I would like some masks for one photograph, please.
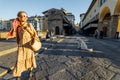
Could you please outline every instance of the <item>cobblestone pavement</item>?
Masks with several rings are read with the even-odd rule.
[[[81,50],[77,49],[76,38],[77,37],[66,37],[62,42],[58,43],[54,46],[51,48],[50,48],[38,56],[37,60],[38,68],[36,69],[35,76],[37,80],[120,80],[120,56],[119,56],[120,51],[118,48],[120,45],[116,42],[104,40],[97,40],[92,38],[88,38],[82,37],[83,40],[87,43],[89,48],[93,48],[94,50],[94,52],[90,52],[83,50]]]
[[[5,80],[12,80],[16,79],[14,77],[13,79],[12,72],[10,72],[13,68],[15,64],[16,60],[17,56],[16,58],[17,54],[16,49],[14,50],[12,49],[17,47],[15,39],[11,39],[9,40],[1,40],[0,43],[0,50],[3,50],[1,51],[0,52],[0,80],[2,79]],[[62,37],[58,37],[60,38],[54,38],[53,40],[47,39],[48,40],[44,40],[40,41],[42,42],[42,49],[41,47],[40,51],[36,52],[35,54],[37,57],[37,53],[41,53],[45,50],[46,50],[51,47],[53,46],[51,45],[53,45],[60,41]],[[27,80],[26,77],[27,76],[21,76],[24,78],[21,80]],[[25,75],[28,75],[28,71],[26,71]],[[5,76],[1,77],[2,75],[6,75]],[[4,74],[9,73],[7,75]],[[6,54],[3,53],[4,51],[5,53]],[[12,51],[9,51],[10,50]],[[9,52],[6,52],[7,51]],[[27,77],[28,79],[28,76]]]
[[[32,80],[71,80],[120,80],[120,48],[119,50],[120,45],[118,41],[114,41],[101,39],[96,39],[89,37],[80,37],[87,43],[88,47],[89,48],[93,48],[93,50],[95,51],[91,52],[85,50],[77,49],[76,38],[76,36],[70,36],[72,37],[67,36],[67,37],[58,41],[59,42],[50,45],[52,46],[43,51],[42,50],[40,55],[39,53],[37,57],[36,56],[37,65],[38,67],[33,71],[34,75]],[[28,78],[28,76],[24,75],[21,78],[21,80],[27,80]],[[46,46],[48,45],[46,42]]]

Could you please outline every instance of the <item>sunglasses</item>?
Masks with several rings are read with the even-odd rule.
[[[23,18],[24,16],[24,18],[28,16],[26,15],[20,15],[17,17]]]

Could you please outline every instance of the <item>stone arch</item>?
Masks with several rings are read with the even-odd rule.
[[[98,27],[99,31],[103,31],[103,36],[105,37],[110,36],[110,25],[111,27],[110,23],[111,17],[111,13],[109,7],[104,7],[101,12],[100,14],[99,21],[100,25],[99,23],[99,29]]]
[[[107,14],[111,13],[110,12],[109,6],[108,8],[107,6],[103,8],[100,14],[99,19],[99,23],[100,21],[101,23],[106,15]]]
[[[120,0],[118,0],[116,6],[115,5],[114,15],[120,15]]]

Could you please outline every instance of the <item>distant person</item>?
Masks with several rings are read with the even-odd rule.
[[[46,35],[46,39],[49,39],[51,36],[49,32],[47,31]]]
[[[103,31],[100,31],[100,33],[99,38],[102,39],[103,39],[104,33],[103,35]]]
[[[116,32],[115,34],[115,38],[118,39],[119,39],[119,32]]]
[[[28,19],[27,14],[25,11],[21,11],[19,13],[18,11],[17,17],[18,18],[13,21],[13,27],[12,29],[7,36],[7,39],[11,37],[14,33],[15,31],[16,33],[16,39],[18,46],[18,52],[17,57],[18,55],[17,60],[17,61],[13,71],[13,76],[16,77],[17,80],[20,80],[21,74],[23,72],[27,70],[30,70],[30,76],[32,73],[33,68],[36,68],[36,63],[34,51],[32,49],[30,45],[31,45],[31,42],[30,41],[34,38],[32,37],[33,35],[35,39],[39,40],[39,39],[33,26],[31,25],[33,24],[28,23],[27,20]]]
[[[96,29],[94,35],[95,38],[99,37],[98,36],[98,29]]]

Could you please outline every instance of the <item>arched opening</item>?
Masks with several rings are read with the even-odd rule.
[[[102,22],[104,18],[106,15],[106,14],[110,13],[110,9],[108,7],[104,7],[100,14],[99,21],[100,22]]]
[[[59,30],[59,26],[56,26],[55,30],[55,34],[57,35],[61,34],[59,33],[60,31]]]
[[[103,36],[106,37],[110,35],[110,25],[111,27],[110,23],[111,19],[110,9],[108,7],[104,7],[100,15],[99,22],[101,22],[101,27],[100,25],[101,29],[100,31],[103,31]]]
[[[109,36],[110,24],[110,22],[111,18],[110,13],[107,13],[103,19],[103,24],[102,28],[103,32],[103,36],[105,37]]]

